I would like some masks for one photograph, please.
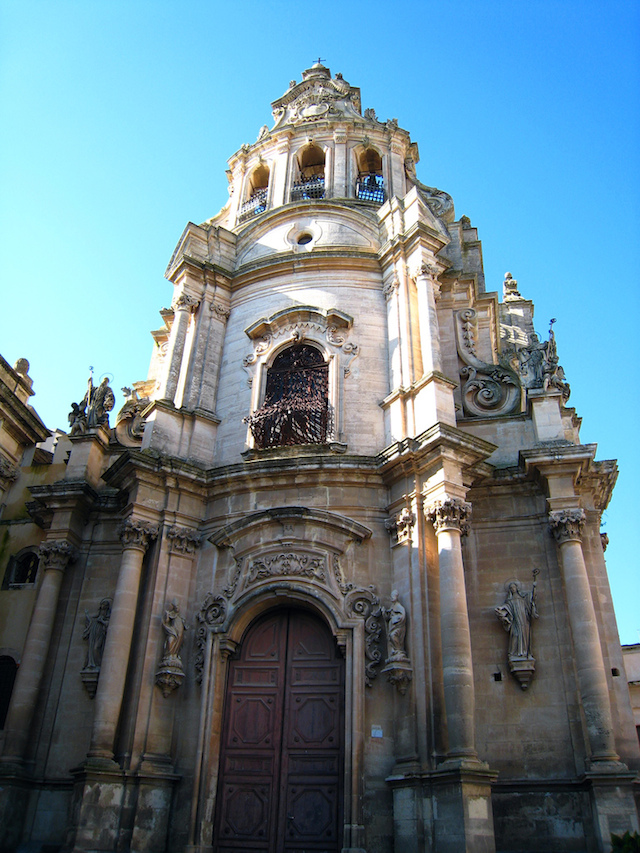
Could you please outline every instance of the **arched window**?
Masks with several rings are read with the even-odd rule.
[[[34,584],[39,563],[39,559],[35,550],[29,549],[11,557],[8,564],[3,581],[2,588],[6,589],[27,584]]]
[[[256,167],[249,177],[247,197],[244,203],[241,205],[239,213],[239,221],[245,220],[264,212],[267,208],[267,202],[270,173],[268,166],[263,163]]]
[[[267,372],[264,404],[247,419],[257,448],[261,448],[326,442],[330,426],[330,412],[328,398],[328,366],[319,350],[307,344],[299,344],[288,348],[278,355]]]
[[[380,204],[384,203],[385,199],[384,181],[382,171],[382,160],[378,152],[373,148],[365,148],[357,155],[358,175],[356,186],[356,197],[361,200],[370,201]]]
[[[4,728],[17,670],[17,665],[13,658],[3,654],[0,658],[0,730]]]
[[[298,175],[292,186],[291,200],[296,201],[306,199],[321,199],[325,197],[325,155],[321,148],[311,142],[299,152],[297,157]]]

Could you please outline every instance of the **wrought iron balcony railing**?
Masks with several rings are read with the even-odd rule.
[[[240,206],[239,217],[239,221],[243,221],[259,214],[265,211],[267,207],[267,199],[268,187],[254,192],[250,199],[245,202]]]
[[[384,180],[382,176],[374,173],[366,175],[359,175],[356,184],[356,197],[362,200],[371,201],[380,205],[384,203],[385,199]]]
[[[294,182],[291,193],[291,201],[295,201],[307,199],[321,199],[325,197],[325,183],[324,176],[315,176],[298,182]]]

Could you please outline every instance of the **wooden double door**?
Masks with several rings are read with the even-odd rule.
[[[226,694],[214,836],[216,853],[251,851],[270,853],[339,853],[342,845],[344,742],[344,661],[326,624],[305,610],[278,610],[267,614],[249,628],[236,658],[230,662]]]

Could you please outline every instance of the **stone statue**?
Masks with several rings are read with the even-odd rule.
[[[391,593],[391,606],[385,610],[385,616],[387,621],[388,645],[388,661],[401,660],[407,660],[407,655],[405,649],[406,627],[406,611],[402,604],[398,601],[398,590],[394,589]]]
[[[166,635],[164,645],[164,655],[163,660],[179,658],[179,653],[183,643],[184,638],[184,634],[188,627],[179,613],[179,607],[176,602],[172,602],[165,612],[162,619],[162,625]]]
[[[115,402],[115,397],[112,390],[109,386],[109,380],[105,377],[97,388],[93,384],[93,368],[91,368],[86,392],[80,404],[72,403],[72,410],[68,416],[71,436],[84,434],[89,430],[104,424],[109,425],[108,412],[113,409]]]
[[[533,618],[538,618],[535,598],[536,594],[536,584],[535,577],[539,571],[534,569],[534,578],[532,592],[524,594],[520,591],[520,583],[512,580],[508,585],[507,596],[503,605],[495,608],[495,612],[509,636],[508,656],[510,660],[514,658],[532,658],[531,651],[531,623]]]
[[[83,400],[86,406],[87,416],[87,426],[89,429],[97,427],[103,424],[108,425],[108,412],[113,409],[115,402],[115,397],[112,390],[109,386],[109,380],[106,376],[97,388],[93,387],[92,378],[90,375],[87,391]]]
[[[84,668],[93,670],[100,669],[107,631],[111,613],[111,600],[106,598],[101,601],[97,612],[91,617],[85,609],[85,627],[82,638],[88,641],[87,653]]]
[[[399,601],[398,589],[394,589],[391,593],[391,602],[390,607],[384,609],[383,613],[387,623],[388,654],[386,662],[382,672],[386,673],[388,681],[396,687],[400,694],[404,695],[412,678],[412,667],[405,648],[407,621],[406,611],[404,607]]]
[[[165,698],[180,686],[185,677],[182,661],[179,654],[183,644],[185,632],[188,628],[179,611],[179,605],[174,601],[166,608],[162,618],[162,625],[165,635],[163,654],[159,669],[156,675],[156,683],[161,689]]]

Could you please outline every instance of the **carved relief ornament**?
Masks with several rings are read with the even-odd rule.
[[[484,417],[498,416],[520,411],[521,385],[517,373],[509,367],[503,365],[486,363],[479,358],[475,349],[475,340],[477,328],[477,315],[475,309],[469,308],[455,313],[455,325],[458,354],[466,365],[459,371],[463,381],[461,392],[464,411],[467,416]]]
[[[365,636],[365,680],[366,686],[370,687],[378,672],[378,668],[383,657],[381,638],[384,615],[375,586],[371,585],[367,588],[354,588],[347,596],[345,600],[345,607],[348,615],[360,617],[364,620]]]
[[[569,541],[576,541],[581,542],[583,530],[586,522],[586,516],[584,510],[580,508],[574,509],[553,511],[549,513],[549,523],[550,529],[559,544]]]
[[[196,635],[196,643],[197,651],[195,659],[196,681],[201,684],[203,675],[207,637],[213,627],[220,626],[225,620],[227,604],[225,598],[220,595],[216,596],[212,593],[207,593],[203,601],[201,609],[196,615],[196,619],[199,624]]]
[[[452,497],[447,497],[436,501],[424,510],[425,516],[433,525],[436,533],[450,529],[458,529],[461,535],[465,535],[469,532],[472,509],[471,504],[458,498]]]

